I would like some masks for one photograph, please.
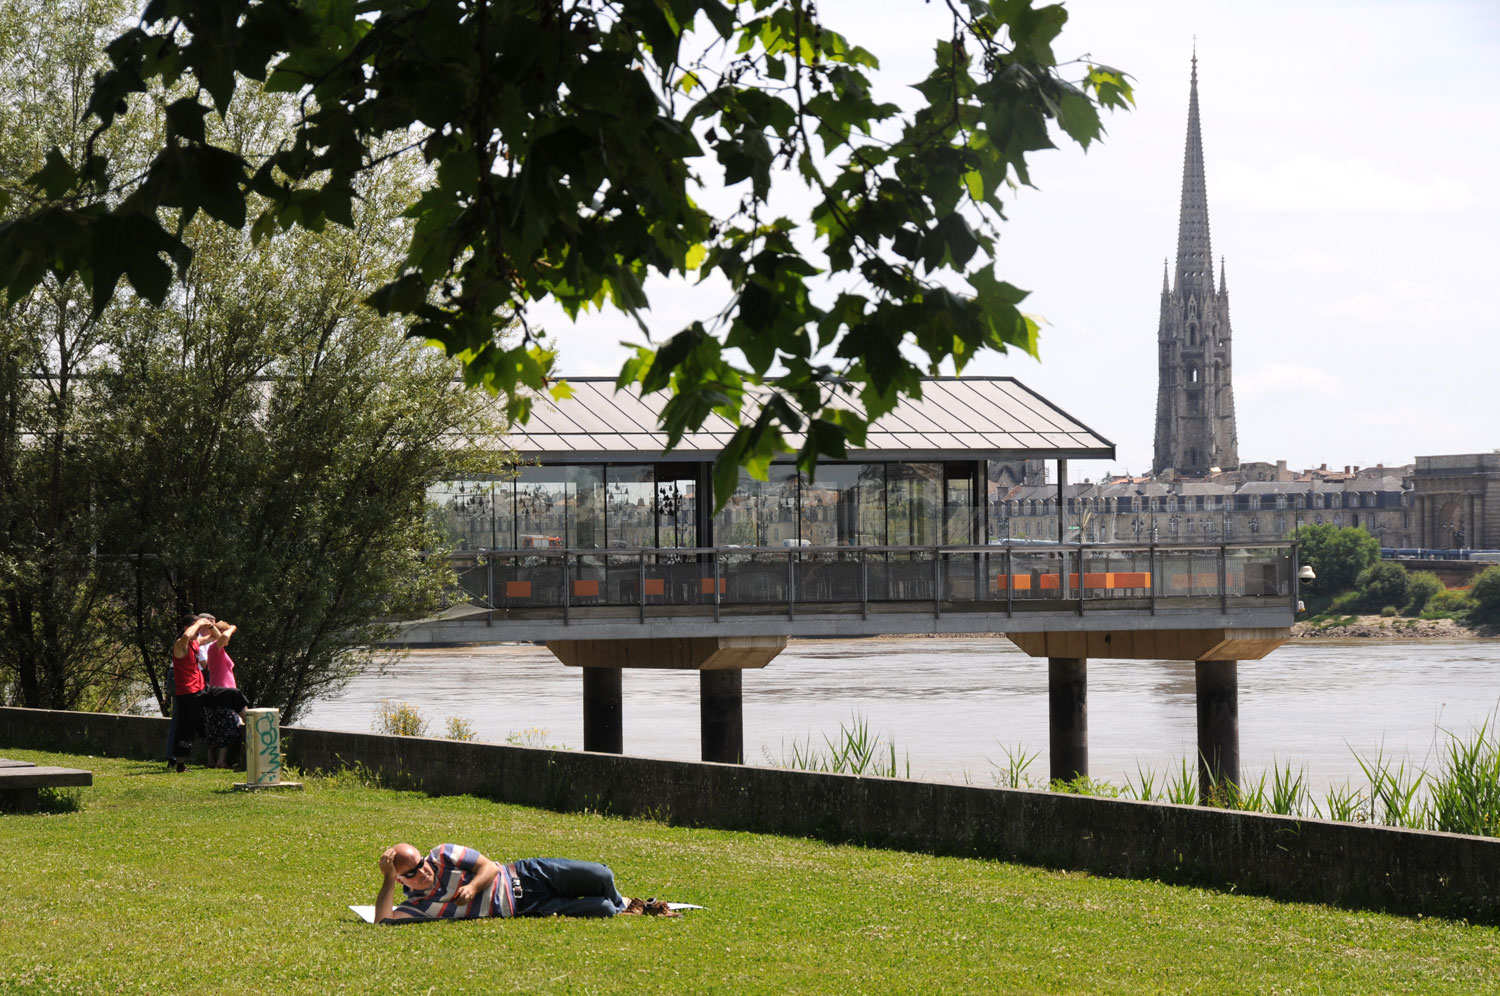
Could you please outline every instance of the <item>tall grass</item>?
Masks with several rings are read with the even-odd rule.
[[[899,759],[895,740],[882,739],[878,733],[871,733],[867,718],[855,713],[848,725],[841,722],[837,739],[824,734],[822,747],[813,744],[811,734],[802,742],[792,741],[789,754],[785,746],[779,762],[772,760],[774,766],[798,770],[910,778],[909,753]]]
[[[1255,780],[1238,785],[1225,781],[1212,785],[1205,805],[1244,811],[1500,837],[1500,714],[1500,710],[1466,734],[1443,730],[1447,742],[1431,769],[1385,755],[1383,744],[1370,757],[1353,752],[1365,784],[1331,785],[1321,802],[1312,796],[1306,768],[1276,762]],[[1002,747],[1004,765],[993,762],[996,784],[1012,788],[1048,788],[1054,791],[1188,805],[1200,804],[1197,767],[1191,758],[1182,757],[1176,770],[1163,775],[1142,766],[1120,786],[1087,777],[1036,784],[1025,773],[1037,756],[1021,747]]]

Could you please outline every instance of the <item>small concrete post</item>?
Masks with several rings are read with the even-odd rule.
[[[282,781],[283,756],[279,720],[279,709],[249,709],[244,712],[246,745],[246,782],[233,784],[236,789],[247,791],[266,789],[301,789],[301,783]]]
[[[1206,803],[1214,793],[1215,787],[1226,782],[1240,785],[1238,708],[1237,699],[1237,660],[1208,660],[1195,662],[1197,718],[1197,737],[1199,757],[1199,803]]]
[[[587,751],[623,754],[622,694],[622,669],[617,667],[583,667],[583,748]]]
[[[700,670],[701,753],[703,761],[727,763],[743,763],[742,669]]]
[[[1068,781],[1088,774],[1087,701],[1086,658],[1048,657],[1049,685],[1049,735],[1050,779]]]

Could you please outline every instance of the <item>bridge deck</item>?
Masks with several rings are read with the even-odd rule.
[[[498,550],[460,560],[458,603],[442,618],[407,626],[403,643],[491,642],[572,638],[625,639],[664,636],[860,636],[931,633],[1083,631],[1291,626],[1295,608],[1294,561],[1290,545],[1234,544],[1135,547],[1113,544],[1071,547],[1001,546],[977,547],[710,548],[690,550]]]

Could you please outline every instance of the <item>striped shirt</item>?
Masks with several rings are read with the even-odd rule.
[[[502,863],[491,887],[470,905],[456,902],[456,894],[461,887],[475,877],[485,858],[479,851],[458,844],[441,844],[430,852],[427,859],[434,872],[434,881],[430,889],[419,891],[402,884],[406,899],[394,911],[421,919],[475,918],[488,916],[510,917],[514,915],[513,875],[509,867]]]

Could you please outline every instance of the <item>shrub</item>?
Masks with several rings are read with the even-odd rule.
[[[477,739],[477,732],[471,722],[466,718],[454,716],[448,716],[446,722],[446,728],[445,739],[469,742]]]
[[[1470,616],[1477,621],[1487,623],[1500,623],[1500,565],[1486,569],[1473,580],[1469,593],[1474,603]]]
[[[1359,592],[1353,591],[1348,591],[1335,596],[1327,607],[1326,612],[1330,615],[1345,615],[1357,612],[1362,600]]]
[[[1404,566],[1390,562],[1379,562],[1365,568],[1358,574],[1357,589],[1360,605],[1369,611],[1383,606],[1403,604],[1407,599],[1408,576]]]
[[[1403,614],[1410,616],[1420,615],[1428,606],[1429,602],[1437,595],[1445,590],[1443,582],[1432,572],[1423,571],[1410,574],[1407,585],[1407,603]]]
[[[418,737],[427,734],[428,722],[416,707],[408,703],[387,698],[381,699],[377,707],[373,728],[375,732],[386,735]]]
[[[1380,614],[1382,617],[1389,618],[1393,618],[1399,616],[1399,611],[1395,605],[1386,605],[1381,609]]]

